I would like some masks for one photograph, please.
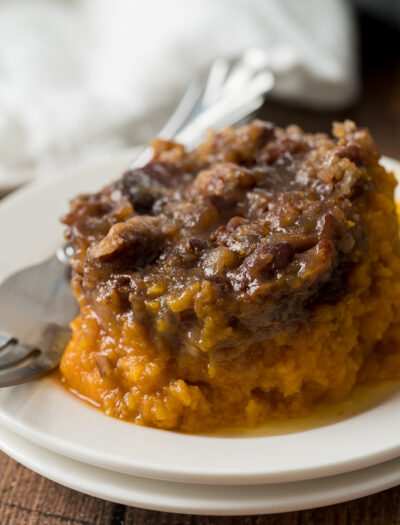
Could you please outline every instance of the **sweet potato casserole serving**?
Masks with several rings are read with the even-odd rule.
[[[256,425],[277,416],[302,415],[319,401],[343,399],[359,380],[395,376],[400,369],[400,249],[397,218],[393,197],[395,178],[378,164],[379,153],[369,133],[350,122],[334,125],[334,139],[322,134],[310,135],[293,126],[284,130],[257,120],[250,125],[213,134],[190,153],[174,141],[154,141],[154,157],[148,165],[125,173],[121,179],[94,194],[77,196],[63,222],[68,226],[66,237],[75,246],[72,285],[80,306],[80,315],[73,323],[74,335],[62,360],[61,371],[69,387],[94,401],[109,415],[150,426],[194,432],[224,427]]]

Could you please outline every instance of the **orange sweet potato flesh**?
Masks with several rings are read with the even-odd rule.
[[[80,195],[72,201],[70,213],[62,219],[67,226],[66,238],[75,245],[72,285],[82,311],[72,325],[74,336],[64,355],[60,368],[67,386],[97,403],[106,414],[143,425],[192,432],[260,424],[276,417],[289,417],[310,411],[319,401],[344,399],[359,380],[397,376],[400,370],[400,249],[397,218],[393,197],[395,177],[379,165],[379,152],[368,131],[348,122],[335,124],[332,138],[322,134],[309,135],[294,125],[284,130],[256,120],[247,126],[211,135],[192,152],[170,141],[154,141],[154,159],[144,167],[125,173],[121,179],[92,195]]]

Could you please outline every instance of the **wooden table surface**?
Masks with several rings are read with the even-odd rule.
[[[400,525],[400,486],[390,490],[355,501],[313,510],[266,516],[240,517],[212,517],[188,516],[148,511],[107,502],[74,491],[52,482],[32,472],[0,453],[0,525],[79,525],[150,525],[154,524],[189,525],[338,525],[352,524],[373,525]],[[364,92],[357,105],[345,111],[313,112],[280,106],[270,102],[265,105],[260,116],[281,125],[296,122],[308,131],[330,131],[331,120],[353,119],[360,125],[368,126],[381,147],[382,153],[400,159],[400,34],[393,29],[363,15],[361,22]]]

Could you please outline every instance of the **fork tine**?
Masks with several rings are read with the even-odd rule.
[[[41,355],[30,360],[24,365],[11,369],[0,370],[0,388],[24,383],[40,377],[46,374],[57,366],[57,362],[53,363],[50,365],[48,360]]]
[[[32,346],[16,344],[10,344],[7,352],[0,356],[0,370],[16,365],[25,359],[35,350]]]
[[[208,105],[217,99],[222,89],[224,82],[229,70],[230,66],[228,60],[221,58],[217,58],[211,65],[209,71],[203,96],[202,101],[203,106]]]
[[[11,336],[7,334],[2,334],[4,333],[0,334],[0,350],[5,347],[12,341],[15,339]]]

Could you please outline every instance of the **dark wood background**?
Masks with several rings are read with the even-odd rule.
[[[107,502],[70,490],[33,473],[0,453],[0,525],[62,525],[157,525],[326,525],[400,525],[400,487],[351,502],[313,510],[266,516],[240,517],[212,517],[188,516],[148,511]],[[268,102],[261,112],[260,117],[273,121],[282,126],[294,122],[309,131],[329,131],[333,120],[353,119],[360,125],[369,127],[384,154],[400,159],[400,33],[385,23],[360,14],[363,93],[357,105],[344,111],[314,112],[291,108]]]

